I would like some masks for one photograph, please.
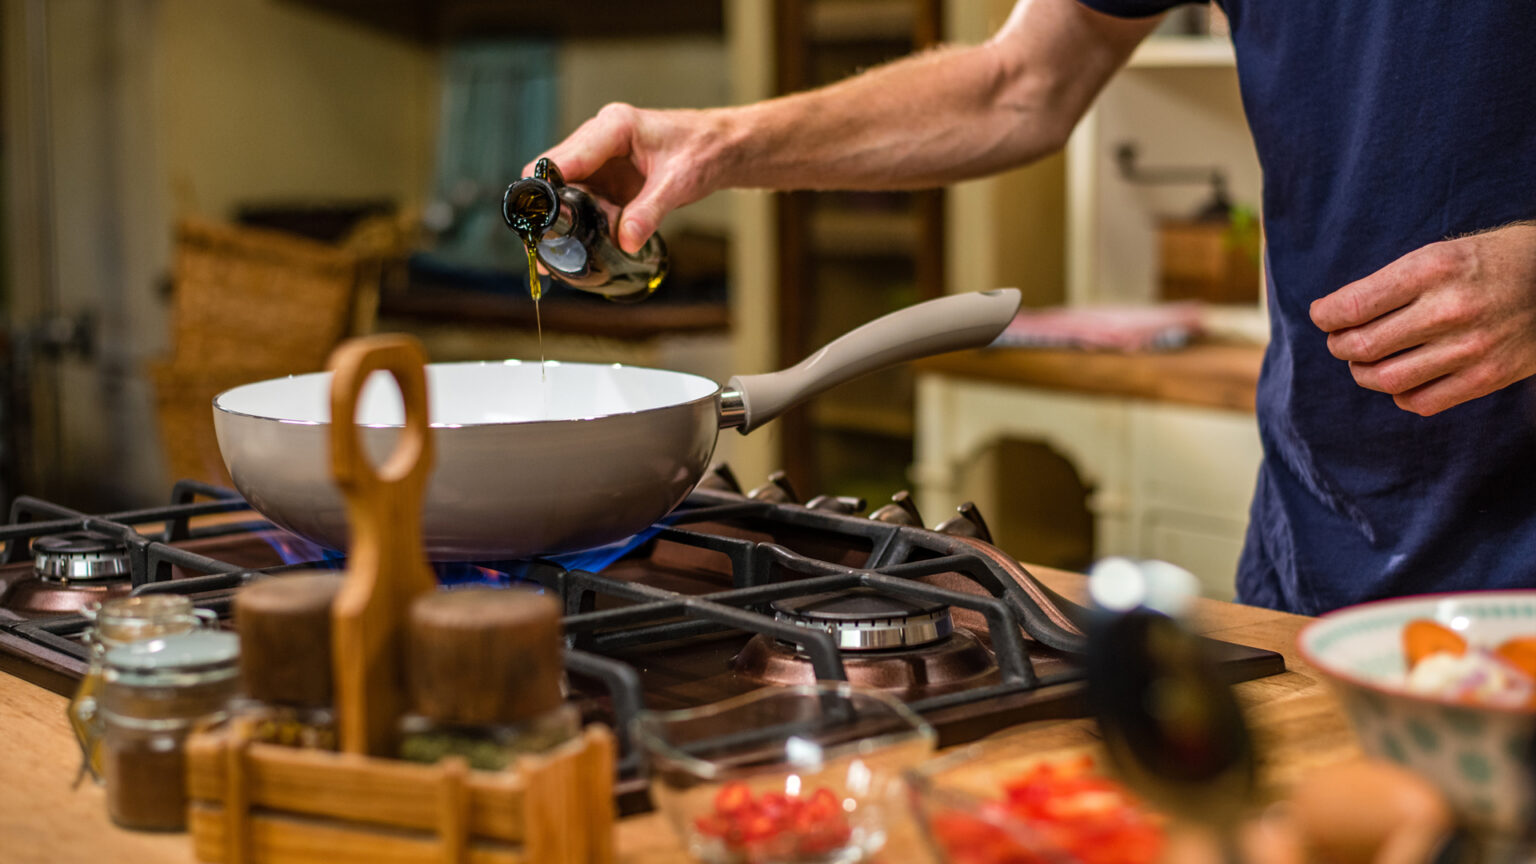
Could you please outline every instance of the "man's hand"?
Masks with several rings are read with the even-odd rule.
[[[566,181],[587,186],[622,209],[620,214],[608,213],[610,220],[618,217],[616,235],[622,250],[635,253],[658,227],[664,214],[704,197],[713,191],[723,133],[726,127],[723,111],[643,110],[620,102],[608,105],[545,155],[557,165]],[[524,176],[532,175],[533,163],[524,168]]]
[[[1390,394],[1399,407],[1426,417],[1490,393],[1536,373],[1536,223],[1523,223],[1421,247],[1365,278],[1345,286],[1311,304],[1312,322],[1328,333],[1327,347],[1334,356],[1349,363],[1352,375],[1360,386]]]

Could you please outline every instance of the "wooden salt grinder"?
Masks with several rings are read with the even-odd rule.
[[[346,499],[351,529],[346,580],[332,608],[332,640],[338,741],[342,752],[393,758],[396,754],[397,726],[404,707],[403,626],[412,598],[436,589],[435,579],[425,559],[421,534],[422,502],[434,455],[427,403],[425,353],[417,339],[401,334],[382,334],[348,341],[334,351],[328,364],[332,372],[330,442],[332,476]],[[358,397],[365,381],[374,371],[385,371],[394,377],[403,398],[405,423],[393,452],[376,470],[363,446],[355,419]]]

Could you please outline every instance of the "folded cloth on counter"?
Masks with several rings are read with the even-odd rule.
[[[1183,347],[1201,331],[1201,308],[1199,303],[1176,303],[1156,306],[1114,306],[1058,307],[1021,310],[994,342],[992,347],[1038,347],[1122,351],[1166,350]]]

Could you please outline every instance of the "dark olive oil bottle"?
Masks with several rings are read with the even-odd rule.
[[[528,251],[531,291],[536,302],[542,293],[534,257],[555,279],[579,290],[599,294],[620,302],[636,302],[649,296],[661,284],[668,270],[668,253],[662,237],[654,234],[638,252],[632,255],[621,250],[611,235],[610,224],[598,199],[588,190],[566,184],[557,166],[545,157],[537,161],[533,175],[514,182],[505,191],[502,211],[509,228],[519,235]]]

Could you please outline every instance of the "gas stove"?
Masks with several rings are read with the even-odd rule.
[[[1084,610],[1042,585],[1026,568],[990,543],[984,520],[973,508],[929,531],[905,492],[867,517],[863,501],[825,495],[801,504],[781,478],[746,492],[723,466],[711,474],[680,507],[621,551],[597,558],[435,565],[443,585],[525,583],[563,602],[569,696],[587,719],[608,722],[619,735],[621,807],[636,803],[643,785],[638,754],[627,743],[628,722],[638,710],[696,707],[765,686],[844,680],[889,691],[931,721],[945,747],[1027,721],[1082,715],[1086,710],[1081,662]],[[345,567],[345,561],[270,525],[231,490],[183,480],[167,506],[103,515],[88,515],[29,497],[17,498],[0,538],[0,670],[62,693],[70,692],[86,667],[86,604],[122,594],[178,593],[227,620],[232,596],[241,585],[298,570]],[[1271,651],[1215,642],[1222,668],[1234,682],[1279,673],[1284,659]]]

